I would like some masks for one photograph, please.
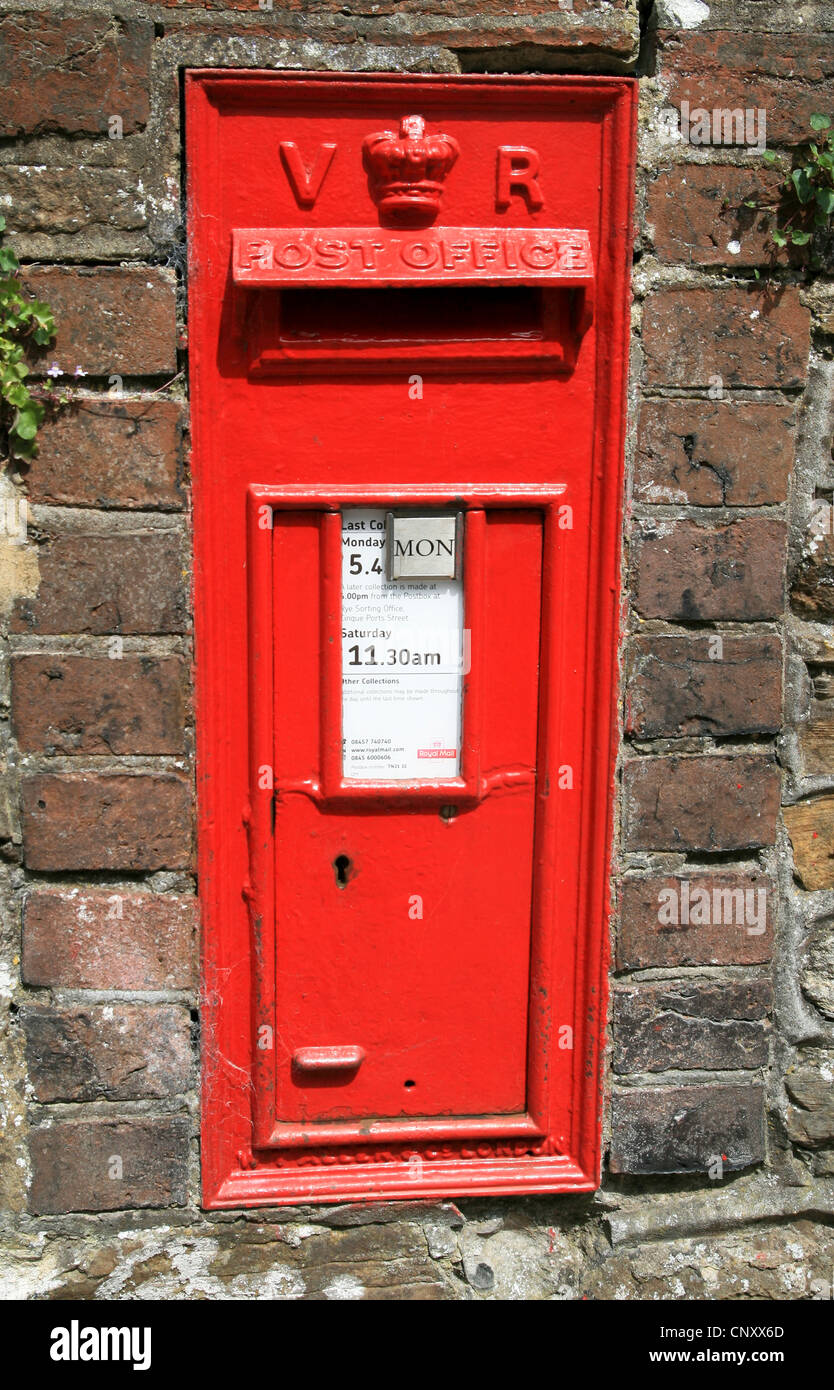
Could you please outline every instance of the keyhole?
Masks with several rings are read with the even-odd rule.
[[[352,868],[352,862],[348,856],[344,854],[340,854],[333,860],[333,867],[335,872],[337,885],[341,888],[345,887],[348,882],[350,872]]]

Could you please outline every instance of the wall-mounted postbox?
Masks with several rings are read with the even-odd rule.
[[[204,927],[204,1160],[206,1205],[591,1189],[598,1183],[618,562],[635,88],[628,79],[401,78],[225,72],[189,73],[187,111],[196,565],[200,874]]]

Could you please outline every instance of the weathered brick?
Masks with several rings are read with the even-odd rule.
[[[689,521],[664,521],[651,524],[634,543],[634,606],[643,617],[692,622],[723,620],[756,621],[780,616],[784,606],[786,531],[784,523],[773,518],[742,518],[720,527],[705,527]]]
[[[623,776],[626,849],[631,850],[672,850],[714,852],[752,848],[774,843],[780,796],[780,777],[772,758],[744,754],[739,756],[653,757],[627,760]]]
[[[22,750],[51,754],[88,752],[96,754],[172,754],[184,751],[184,689],[185,665],[181,657],[147,657],[114,659],[38,654],[12,658],[12,719],[14,733]]]
[[[721,736],[778,731],[781,724],[782,651],[780,640],[774,636],[743,636],[713,634],[702,636],[636,636],[628,645],[626,731],[639,738],[702,735]]]
[[[793,849],[795,873],[803,887],[810,890],[834,889],[834,796],[827,795],[813,798],[784,808],[784,819]]]
[[[614,1069],[618,1074],[697,1069],[728,1070],[755,1068],[765,1065],[768,1058],[768,1014],[771,1003],[771,985],[766,981],[734,982],[726,984],[700,983],[645,984],[616,991],[614,998]]]
[[[829,699],[812,705],[810,719],[798,726],[798,742],[802,776],[826,776],[834,773],[834,707]]]
[[[137,634],[180,633],[187,629],[187,607],[182,538],[178,531],[155,530],[138,533],[57,534],[38,547],[39,587],[36,596],[18,599],[12,617],[12,631],[44,633]]]
[[[485,57],[490,69],[505,73],[507,65],[506,49],[531,44],[547,52],[549,58],[568,62],[572,67],[593,68],[610,57],[623,64],[635,61],[639,48],[639,32],[635,16],[615,15],[601,11],[596,22],[559,23],[558,10],[551,9],[540,16],[524,14],[510,8],[494,17],[460,18],[448,12],[436,18],[405,27],[400,17],[374,25],[374,37],[380,42],[419,42],[459,49],[478,55],[473,66],[482,71]]]
[[[666,101],[679,109],[682,100],[688,101],[691,110],[764,108],[766,114],[768,144],[796,144],[808,140],[810,115],[816,112],[829,110],[834,104],[834,51],[829,34],[792,33],[788,42],[783,34],[754,33],[745,25],[734,31],[660,30],[658,35],[660,72],[667,87]]]
[[[30,1191],[30,1210],[37,1215],[77,1211],[103,1211],[186,1204],[189,1122],[185,1115],[157,1119],[101,1120],[78,1121],[55,1119],[49,1127],[37,1128],[30,1133],[32,1180]]]
[[[754,1085],[722,1086],[718,1085],[634,1090],[613,1096],[610,1165],[612,1172],[632,1174],[706,1172],[720,1159],[722,1171],[741,1169],[761,1162],[764,1157],[764,1088]]]
[[[830,532],[814,536],[806,546],[796,566],[790,585],[790,599],[792,608],[801,616],[809,620],[826,623],[834,620],[834,537]]]
[[[644,308],[642,333],[648,385],[699,388],[759,387],[786,388],[804,384],[810,345],[810,311],[801,304],[796,288],[767,289],[757,286],[725,285],[714,288],[660,289],[649,295]]]
[[[34,502],[76,506],[180,509],[182,505],[182,408],[176,401],[152,399],[116,401],[104,398],[79,402],[45,423],[39,435],[38,452],[28,467],[26,479],[29,498]]]
[[[28,1073],[36,1101],[47,1103],[57,1101],[128,1100],[146,1097],[162,1097],[182,1092],[188,1084],[191,1060],[189,1011],[174,1005],[145,1006],[114,1004],[83,1008],[25,1007],[20,1012],[26,1040]]]
[[[188,783],[176,774],[118,775],[72,774],[34,776],[22,779],[24,856],[28,868],[40,870],[149,870],[190,867],[191,854],[191,797]]]
[[[534,0],[521,11],[505,1],[488,0],[484,6],[471,0],[411,0],[395,7],[386,0],[370,9],[360,0],[342,6],[333,0],[305,7],[296,0],[275,4],[267,23],[255,0],[246,5],[239,0],[232,8],[255,12],[244,28],[247,39],[264,36],[273,40],[313,38],[317,43],[366,43],[393,47],[399,45],[429,45],[438,49],[458,48],[462,69],[507,71],[507,51],[530,45],[572,68],[626,67],[636,60],[639,49],[639,20],[633,8],[600,4],[581,8],[577,0],[565,0],[549,6],[542,0]],[[166,33],[181,39],[227,36],[229,28],[208,23],[202,15],[196,23],[184,15],[166,26]],[[261,23],[253,18],[260,12]]]
[[[66,268],[55,266],[27,267],[22,281],[26,289],[52,307],[58,332],[54,344],[33,354],[34,369],[43,372],[53,364],[71,376],[79,369],[92,376],[169,374],[176,370],[176,330],[175,279],[172,271],[157,267]]]
[[[683,877],[661,876],[623,879],[620,891],[620,921],[617,942],[617,968],[623,970],[699,965],[741,965],[765,962],[772,956],[776,892],[775,885],[767,876],[754,873],[694,874]]]
[[[804,967],[801,978],[802,990],[806,996],[826,1018],[834,1019],[834,922],[829,918],[816,922],[806,942]]]
[[[649,503],[686,503],[703,506],[753,506],[777,504],[786,500],[788,478],[793,464],[795,435],[795,413],[792,406],[771,403],[668,399],[643,402],[640,414],[634,485],[634,498]]]
[[[450,9],[457,15],[519,15],[506,0],[454,0],[450,5],[449,0],[374,0],[373,15],[408,14],[441,14]],[[612,11],[628,11],[631,7],[630,0],[562,0],[555,9],[551,0],[530,0],[524,6],[524,14],[547,14],[555,26],[562,22],[568,30],[573,14],[609,19]],[[308,13],[328,10],[365,17],[368,13],[367,0],[314,0],[286,0],[280,8],[290,13]],[[234,10],[264,13],[257,0],[187,0],[159,0],[163,5],[175,10],[202,9],[220,11]]]
[[[33,891],[26,898],[23,916],[23,980],[30,986],[146,991],[193,988],[196,976],[197,901],[193,898],[97,890]]]
[[[57,164],[52,162],[47,166],[24,164],[3,164],[4,196],[11,200],[4,208],[8,234],[16,234],[15,247],[20,250],[20,237],[64,238],[73,246],[91,232],[115,240],[116,244],[136,244],[144,239],[123,235],[145,229],[148,222],[148,202],[122,167],[102,167],[93,163]]]
[[[802,1147],[813,1147],[834,1142],[834,1091],[831,1080],[834,1069],[834,1047],[811,1047],[803,1050],[795,1067],[790,1070],[785,1080],[786,1088],[795,1105],[789,1106],[787,1114],[787,1129],[791,1138]]]
[[[69,15],[31,11],[0,15],[0,70],[14,77],[5,83],[0,135],[5,137],[54,131],[74,135],[108,135],[111,116],[120,117],[123,135],[142,129],[148,120],[150,65],[153,25],[149,21],[123,18],[113,15]]]
[[[681,164],[661,172],[649,186],[647,220],[653,232],[654,246],[660,259],[671,263],[696,266],[729,265],[762,265],[777,259],[777,249],[771,239],[769,228],[775,224],[768,206],[778,201],[784,175],[775,171],[730,165]],[[749,202],[758,203],[756,210],[744,205]]]

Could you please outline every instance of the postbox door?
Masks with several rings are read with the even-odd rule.
[[[483,570],[467,588],[483,588],[475,642],[482,689],[471,702],[463,690],[464,717],[477,722],[479,774],[474,796],[463,787],[438,793],[427,760],[425,784],[407,782],[403,791],[367,788],[358,800],[348,802],[351,781],[342,783],[342,799],[309,793],[321,781],[321,662],[332,635],[321,611],[325,539],[321,513],[276,513],[273,529],[275,708],[276,1114],[286,1122],[349,1121],[375,1117],[521,1114],[525,1112],[535,816],[542,544],[542,515],[530,510],[469,511],[463,526],[479,526],[483,540],[472,563]],[[407,662],[417,703],[403,709],[405,720],[437,704],[434,651],[390,648],[391,635],[382,625],[357,638],[349,663],[363,656],[368,730]],[[357,565],[385,564],[384,548],[358,552]],[[471,666],[463,685],[476,678]]]

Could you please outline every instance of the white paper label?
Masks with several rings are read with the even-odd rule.
[[[343,777],[364,780],[434,780],[459,776],[463,663],[463,603],[462,580],[389,581],[386,577],[385,511],[351,507],[342,513],[342,661]]]

